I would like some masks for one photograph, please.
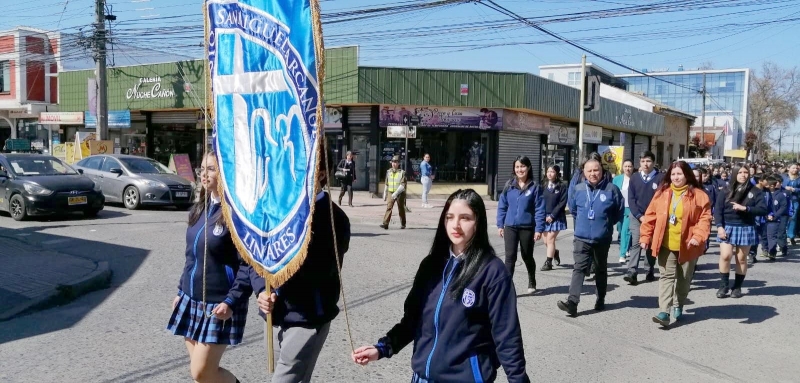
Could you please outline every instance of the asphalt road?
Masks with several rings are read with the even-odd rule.
[[[682,325],[662,331],[650,319],[657,311],[657,283],[644,283],[635,287],[625,285],[615,262],[617,247],[613,244],[606,312],[592,312],[594,287],[586,287],[578,318],[569,318],[556,308],[557,300],[565,298],[571,272],[568,266],[537,274],[540,291],[533,296],[523,295],[526,281],[522,271],[515,275],[529,374],[535,382],[629,382],[652,381],[711,382],[800,382],[798,305],[800,262],[797,252],[772,264],[760,261],[749,273],[744,298],[718,300],[714,295],[717,281],[715,245],[710,256],[703,257]],[[14,222],[9,217],[0,217],[0,229],[58,251],[110,262],[115,274],[111,288],[89,294],[69,304],[0,323],[0,382],[191,382],[184,342],[165,330],[184,258],[186,213],[169,210],[128,211],[108,206],[96,220]],[[354,346],[373,343],[401,317],[403,303],[420,260],[425,256],[435,231],[432,227],[415,227],[412,221],[408,230],[382,230],[373,224],[356,224],[343,269]],[[411,345],[393,358],[361,368],[349,361],[350,344],[343,314],[335,320],[315,373],[316,382],[409,382]],[[263,327],[252,304],[243,344],[227,351],[222,363],[244,382],[268,382]],[[565,265],[571,264],[572,235],[562,235],[559,245]],[[537,245],[535,256],[540,267],[545,252]],[[497,251],[502,254],[501,239],[491,232]]]

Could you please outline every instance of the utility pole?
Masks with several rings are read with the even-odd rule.
[[[96,21],[94,38],[95,40],[95,50],[96,72],[98,91],[97,96],[97,117],[96,134],[98,140],[104,140],[108,139],[108,108],[106,64],[107,66],[106,37],[106,33],[105,24],[106,20],[105,9],[105,0],[96,0]]]
[[[705,134],[705,125],[706,103],[706,74],[704,71],[703,76],[703,83],[701,93],[702,91],[702,102],[701,125],[701,138],[700,142],[701,142],[703,146],[706,146],[706,142],[704,132]],[[723,143],[723,154],[724,152],[724,141]]]
[[[578,143],[578,163],[582,162],[584,158],[583,142],[584,128],[584,117],[585,111],[584,111],[586,92],[586,57],[585,53],[582,57],[581,68],[581,75],[580,79],[581,87],[580,91],[579,110],[579,120]]]

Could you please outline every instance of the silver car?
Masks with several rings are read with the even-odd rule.
[[[192,183],[186,179],[176,174],[167,167],[155,160],[145,157],[126,155],[95,155],[82,159],[73,166],[95,182],[101,190],[107,202],[122,202],[126,208],[134,210],[144,205],[152,205],[175,206],[180,209],[188,209],[194,202],[194,192]]]

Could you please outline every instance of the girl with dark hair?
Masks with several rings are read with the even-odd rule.
[[[663,178],[642,219],[639,239],[640,247],[645,250],[651,248],[658,264],[660,276],[659,283],[659,301],[660,311],[652,320],[665,327],[670,324],[670,311],[676,322],[682,316],[683,308],[687,298],[697,259],[703,255],[709,232],[711,217],[711,202],[702,185],[696,178],[689,165],[683,161],[672,162],[667,171],[668,177]]]
[[[561,179],[560,174],[561,168],[557,165],[552,165],[547,168],[545,181],[543,183],[543,198],[545,202],[545,224],[543,234],[545,243],[547,250],[547,258],[541,270],[546,271],[552,270],[554,261],[560,266],[560,257],[559,252],[556,248],[556,242],[559,232],[566,229],[566,217],[567,189]]]
[[[195,382],[218,382],[231,383],[240,381],[231,373],[218,365],[227,346],[241,344],[248,308],[248,299],[252,292],[248,275],[237,276],[239,268],[247,265],[239,258],[230,233],[224,221],[220,202],[222,197],[218,192],[218,168],[215,154],[211,152],[205,156],[201,165],[201,179],[202,187],[197,201],[190,212],[186,240],[187,245],[185,253],[186,261],[178,287],[178,294],[173,301],[173,311],[167,329],[175,335],[184,337],[190,360],[191,373]]]
[[[354,362],[361,365],[397,354],[413,340],[414,346],[411,361],[413,373],[412,382],[492,382],[496,379],[498,366],[502,366],[510,383],[530,382],[525,369],[525,360],[514,286],[511,277],[497,258],[488,238],[486,210],[483,200],[473,189],[455,191],[446,201],[429,255],[421,263],[408,296],[405,301],[403,319],[373,346],[362,346],[351,355]]]
[[[521,255],[528,273],[528,293],[534,293],[536,289],[536,265],[533,255],[534,242],[539,240],[544,229],[545,217],[545,204],[540,186],[533,178],[532,164],[529,158],[525,156],[518,156],[514,163],[514,177],[508,181],[499,197],[497,216],[497,224],[499,235],[505,239],[505,266],[513,277],[517,256],[517,251],[521,246]]]
[[[762,191],[749,182],[750,172],[745,166],[734,170],[736,177],[731,183],[727,195],[717,197],[716,206],[714,210],[714,220],[717,226],[720,254],[719,268],[721,279],[717,297],[724,298],[728,296],[729,292],[731,297],[738,298],[742,297],[741,287],[747,271],[747,257],[751,246],[756,244],[755,220],[757,216],[765,215],[768,208]],[[730,262],[735,252],[736,272],[734,285],[731,291],[730,286]]]

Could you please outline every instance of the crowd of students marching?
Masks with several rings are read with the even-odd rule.
[[[593,275],[598,290],[594,310],[605,310],[609,251],[616,227],[620,244],[619,262],[625,267],[624,281],[637,286],[640,261],[645,258],[645,280],[654,281],[657,266],[659,277],[659,310],[652,320],[662,326],[681,319],[698,258],[707,252],[713,233],[720,245],[718,298],[743,297],[742,286],[749,263],[757,262],[757,248],[760,243],[763,257],[774,261],[779,251],[784,257],[797,236],[797,213],[800,188],[798,165],[752,164],[731,168],[727,164],[705,168],[678,161],[660,171],[654,167],[654,155],[647,151],[639,157],[637,170],[633,161],[624,161],[623,174],[613,177],[603,169],[600,156],[593,152],[567,182],[561,179],[561,169],[555,165],[548,167],[543,181],[534,180],[531,161],[522,155],[514,161],[513,175],[500,194],[496,226],[505,243],[504,262],[497,257],[489,239],[489,226],[485,203],[473,189],[457,190],[445,202],[428,255],[422,260],[404,304],[403,317],[372,345],[360,347],[351,354],[353,362],[362,365],[393,356],[413,342],[409,373],[412,383],[441,382],[493,382],[501,365],[510,383],[529,382],[513,280],[518,249],[528,277],[527,292],[537,293],[534,243],[543,238],[547,255],[540,271],[547,272],[560,265],[562,256],[556,246],[557,236],[567,228],[569,214],[574,228],[573,267],[568,297],[556,305],[571,316],[576,316],[584,281]],[[241,343],[250,296],[255,293],[260,315],[271,314],[275,325],[276,369],[271,382],[309,382],[332,321],[338,314],[340,284],[338,267],[350,245],[350,225],[347,216],[323,191],[317,195],[308,257],[297,272],[279,290],[266,294],[265,281],[237,255],[230,233],[221,217],[216,156],[212,152],[204,158],[201,175],[203,193],[190,213],[186,239],[186,259],[167,329],[183,338],[190,358],[190,372],[194,382],[239,382],[233,373],[219,366],[227,346]],[[325,170],[320,166],[320,187],[326,183]],[[731,258],[735,264],[734,282],[730,282]]]

